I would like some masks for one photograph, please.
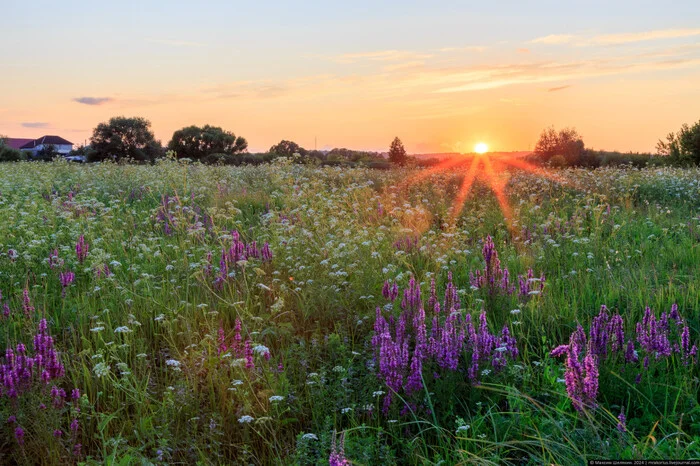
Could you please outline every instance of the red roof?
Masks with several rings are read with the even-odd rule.
[[[11,148],[15,149],[19,149],[23,146],[29,143],[34,141],[33,139],[19,138],[5,138],[4,141],[5,145],[6,145]]]
[[[28,140],[24,145],[19,148],[23,149],[31,149],[39,145],[72,145],[72,143],[58,136],[47,135],[37,139],[33,140]]]

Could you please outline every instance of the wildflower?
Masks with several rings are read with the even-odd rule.
[[[121,327],[117,327],[114,331],[116,333],[127,333],[131,332],[131,328],[130,330],[127,326],[119,326]]]
[[[302,435],[302,439],[305,440],[318,440],[318,436],[312,433],[307,433]]]
[[[19,445],[23,445],[24,443],[24,439],[25,433],[22,427],[17,427],[15,430],[15,437]]]
[[[108,375],[110,371],[110,366],[103,362],[99,362],[94,366],[93,371],[95,373],[96,377],[100,378]]]
[[[255,419],[253,417],[248,415],[244,415],[238,419],[238,422],[242,424],[251,422]]]
[[[284,398],[283,396],[275,395],[273,397],[272,395],[269,399],[270,402],[278,402],[284,400]]]
[[[179,371],[180,369],[180,365],[181,365],[180,361],[172,359],[169,359],[165,361],[166,365],[173,368],[175,370]]]
[[[86,258],[89,250],[89,244],[86,243],[83,234],[79,238],[75,248],[78,261],[82,264]]]
[[[340,444],[338,448],[336,448],[336,440],[334,435],[332,442],[331,449],[331,453],[329,457],[329,466],[349,466],[351,465],[350,461],[346,459],[344,451],[344,436],[341,434]]]
[[[618,417],[617,430],[621,432],[626,432],[627,428],[626,427],[626,419],[625,415],[623,411],[621,411]]]

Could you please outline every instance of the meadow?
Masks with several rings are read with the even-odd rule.
[[[303,166],[279,158],[268,165],[227,167],[161,160],[150,166],[95,164],[81,166],[63,162],[2,164],[0,177],[0,347],[8,349],[0,358],[0,464],[461,464],[581,464],[587,459],[700,459],[700,369],[697,352],[700,329],[700,169],[656,168],[561,169],[552,177],[515,170],[495,175],[505,188],[501,199],[492,192],[493,181],[479,173],[468,195],[459,191],[466,170],[371,169]],[[504,199],[511,218],[503,218]]]

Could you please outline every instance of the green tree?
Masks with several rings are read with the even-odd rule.
[[[0,135],[0,162],[9,162],[26,160],[26,153],[12,148],[6,145],[6,141],[7,137],[3,135]]]
[[[37,151],[35,158],[37,160],[46,161],[50,161],[59,156],[59,154],[54,145],[50,144],[44,146],[41,150]]]
[[[395,137],[391,144],[388,157],[389,157],[389,160],[392,164],[401,166],[405,165],[408,159],[405,148],[404,148],[403,144],[399,138]]]
[[[98,161],[110,159],[116,161],[127,159],[137,161],[151,161],[162,155],[162,149],[159,142],[155,140],[154,134],[150,129],[151,123],[143,117],[128,117],[120,116],[111,118],[108,122],[99,124],[93,131],[90,144],[93,150],[90,154],[89,161]]]
[[[543,130],[537,142],[533,153],[544,162],[548,162],[555,156],[559,155],[563,157],[557,159],[557,163],[562,163],[562,158],[564,163],[569,166],[579,164],[585,153],[585,146],[581,137],[574,128],[566,128],[562,129],[558,132],[552,127]]]
[[[679,164],[693,164],[700,165],[700,120],[692,126],[684,123],[678,133],[669,133],[666,138],[666,142],[660,139],[656,146],[658,155],[668,156],[675,162]]]
[[[279,144],[273,145],[268,152],[276,154],[280,156],[290,157],[294,154],[297,153],[303,156],[307,155],[307,150],[300,146],[296,143],[292,141],[282,140]]]
[[[194,160],[202,160],[208,156],[214,154],[225,154],[229,155],[241,153],[247,150],[248,144],[245,138],[241,137],[236,137],[234,133],[226,131],[219,127],[207,125],[200,127],[194,125],[183,128],[174,132],[172,139],[168,145],[168,149],[175,152],[178,158],[188,158]]]

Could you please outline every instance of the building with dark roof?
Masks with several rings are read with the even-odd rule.
[[[34,156],[43,149],[49,146],[53,146],[57,153],[61,155],[66,155],[73,149],[73,143],[61,137],[52,135],[47,135],[37,139],[30,140],[18,149],[31,153]]]
[[[4,138],[4,144],[9,147],[13,149],[21,149],[21,147],[35,140],[31,139],[23,138]]]

